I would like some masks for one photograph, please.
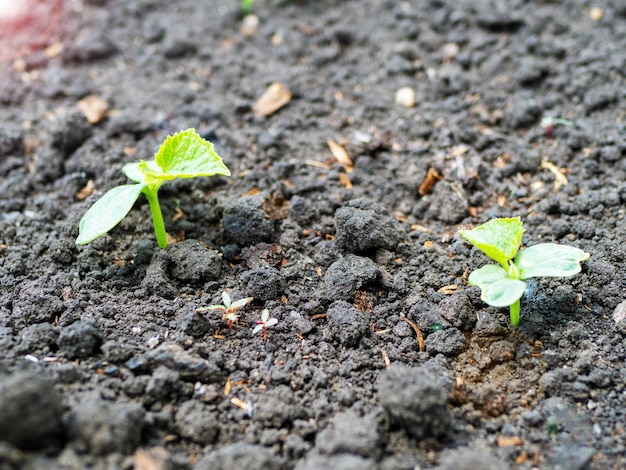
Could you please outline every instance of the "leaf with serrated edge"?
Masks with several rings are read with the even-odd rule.
[[[577,248],[569,246],[549,243],[535,245],[520,251],[515,260],[515,263],[519,270],[521,279],[526,279],[534,277],[568,277],[576,275],[581,271],[581,267],[580,263],[590,258],[589,254]]]
[[[230,172],[221,159],[214,151],[212,143],[203,139],[192,129],[187,129],[165,139],[155,156],[155,160],[160,170],[156,171],[145,162],[139,163],[139,168],[146,176],[148,180],[154,179],[164,181],[179,178],[193,178],[193,177],[218,175],[230,176]]]
[[[526,289],[526,283],[519,280],[509,278],[505,270],[501,267],[497,265],[486,265],[481,268],[472,272],[468,278],[469,285],[475,285],[481,288],[481,299],[486,303],[492,306],[499,307],[504,307],[509,306],[521,298]]]
[[[512,218],[501,218],[493,219],[486,223],[471,230],[460,230],[459,234],[466,240],[484,253],[490,258],[499,263],[505,265],[507,261],[513,258],[519,249],[524,229],[520,217],[514,217]]]
[[[115,227],[128,213],[141,193],[144,187],[141,183],[140,184],[124,185],[113,188],[96,201],[83,216],[79,223],[79,235],[75,243],[81,245],[86,244],[105,234]]]

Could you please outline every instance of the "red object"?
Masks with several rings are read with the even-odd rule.
[[[61,10],[62,0],[1,0],[0,5],[0,62],[14,60],[22,57],[41,47],[45,46],[56,26]]]

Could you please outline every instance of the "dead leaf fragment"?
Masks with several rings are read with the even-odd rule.
[[[62,52],[63,48],[63,43],[58,39],[56,39],[53,43],[48,46],[44,51],[44,55],[48,58],[53,58],[57,56]]]
[[[107,116],[108,110],[108,102],[104,99],[95,95],[90,95],[77,102],[77,106],[85,116],[89,123],[93,124],[97,123]]]
[[[240,399],[236,397],[234,397],[230,400],[232,404],[243,410],[247,410],[249,409],[249,405],[247,403]]]
[[[428,171],[426,177],[419,187],[418,192],[422,196],[430,193],[434,189],[435,185],[438,181],[442,179],[442,175],[436,169],[431,167]]]
[[[367,292],[363,291],[357,291],[354,298],[354,306],[359,310],[364,313],[372,310],[372,303],[369,298]]]
[[[384,363],[386,368],[389,368],[391,364],[387,351],[384,349],[383,348],[381,352],[383,359]]]
[[[95,189],[95,184],[93,180],[88,180],[85,186],[77,192],[75,196],[77,200],[82,201],[84,200],[92,194],[94,193]]]
[[[266,197],[262,204],[262,209],[265,214],[272,220],[282,220],[287,216],[289,207],[289,202],[282,194],[278,193],[273,193]]]
[[[175,210],[175,215],[171,218],[172,222],[175,222],[186,217],[186,214],[179,208],[181,207],[176,207]]]
[[[517,446],[522,445],[522,442],[521,438],[517,437],[511,437],[499,436],[497,439],[497,445],[500,447]]]
[[[327,144],[331,152],[339,164],[344,168],[346,172],[351,172],[353,169],[353,162],[344,147],[343,147],[333,140],[327,140]]]
[[[252,107],[253,113],[256,117],[265,117],[274,113],[290,102],[293,94],[287,89],[285,85],[279,82],[276,82],[271,84],[268,88],[260,97]]]
[[[417,337],[418,345],[420,352],[424,352],[425,350],[425,345],[422,333],[417,324],[410,320],[405,317],[401,317],[400,320],[405,322],[409,324],[415,332]]]
[[[555,177],[554,188],[554,192],[556,192],[563,186],[568,185],[568,180],[566,176],[567,170],[558,167],[554,164],[548,160],[548,157],[544,157],[539,167],[539,168],[549,170]]]
[[[138,449],[133,456],[133,468],[136,470],[166,470],[169,466],[169,455],[166,449],[162,447],[156,447],[148,449]]]
[[[449,285],[439,288],[437,292],[442,293],[446,295],[450,295],[454,293],[458,288],[458,285],[454,284]]]
[[[332,164],[328,163],[329,162],[324,162],[312,160],[306,160],[305,163],[310,166],[313,166],[319,168],[326,169],[328,170],[332,168]]]
[[[247,197],[256,195],[260,193],[261,191],[257,188],[253,188],[242,195],[244,196],[242,197]]]

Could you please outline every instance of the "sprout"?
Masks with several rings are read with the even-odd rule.
[[[551,243],[538,244],[519,251],[524,230],[520,217],[512,218],[496,218],[472,230],[460,230],[459,235],[499,264],[489,264],[470,273],[468,283],[480,287],[482,292],[481,299],[491,306],[500,307],[510,306],[510,320],[514,327],[519,327],[520,300],[527,287],[525,279],[542,276],[547,277],[567,277],[575,275],[581,271],[580,263],[589,259],[590,255],[577,248]]]

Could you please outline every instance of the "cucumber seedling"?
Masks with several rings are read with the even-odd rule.
[[[471,230],[459,230],[460,236],[499,264],[488,264],[470,273],[467,283],[481,287],[481,299],[489,305],[497,307],[510,307],[510,319],[513,326],[519,326],[520,300],[527,287],[525,280],[534,277],[569,277],[579,273],[581,269],[580,264],[591,256],[578,248],[550,243],[539,244],[520,250],[521,241],[524,230],[520,217],[512,218],[497,218]]]
[[[165,139],[152,161],[139,161],[126,164],[122,169],[123,173],[136,184],[121,185],[111,189],[92,205],[79,222],[79,233],[76,244],[84,245],[109,232],[126,216],[142,193],[146,196],[149,204],[158,245],[164,249],[168,245],[166,231],[157,193],[162,184],[175,179],[219,175],[230,176],[230,172],[221,159],[214,151],[212,143],[203,139],[192,129],[187,129]]]

